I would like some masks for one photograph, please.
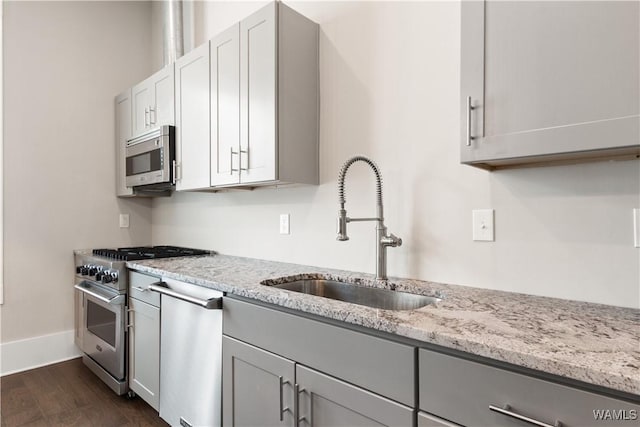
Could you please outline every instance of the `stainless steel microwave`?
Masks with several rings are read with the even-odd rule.
[[[126,178],[125,182],[127,187],[157,186],[164,183],[167,187],[175,185],[175,128],[171,126],[161,126],[152,131],[127,141],[125,152],[126,162],[125,161]]]

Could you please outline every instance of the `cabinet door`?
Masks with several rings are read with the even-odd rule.
[[[240,183],[249,183],[275,180],[277,168],[276,100],[276,69],[277,49],[276,22],[277,2],[273,2],[244,20],[240,24],[240,112]]]
[[[160,310],[156,307],[133,298],[129,298],[129,387],[157,411],[159,409],[160,347]]]
[[[428,414],[424,412],[420,411],[417,416],[418,424],[417,422],[418,427],[459,427],[459,425],[451,423],[438,417]]]
[[[223,335],[223,426],[293,426],[293,389],[295,370],[294,362],[229,337]]]
[[[151,92],[148,85],[148,82],[145,80],[132,88],[131,97],[132,107],[132,137],[138,136],[148,131],[150,126],[150,114],[149,110],[151,103]]]
[[[115,142],[116,152],[116,196],[129,196],[134,194],[132,188],[126,186],[126,165],[125,152],[127,140],[131,138],[132,134],[132,112],[131,89],[119,94],[115,99],[115,114],[116,138]]]
[[[175,125],[174,102],[174,64],[170,64],[158,72],[148,79],[149,83],[150,97],[150,112],[149,117],[150,127],[152,128],[164,125]]]
[[[240,130],[240,92],[239,82],[240,76],[239,66],[240,60],[239,42],[241,25],[237,24],[210,40],[211,74],[210,78],[211,84],[211,182],[212,186],[233,184],[239,182]]]
[[[299,418],[305,420],[308,425],[315,427],[325,426],[330,427],[343,426],[347,427],[392,426],[413,426],[414,411],[410,408],[357,387],[300,365],[296,365],[296,380],[299,385]]]
[[[477,163],[494,166],[545,161],[626,155],[640,152],[640,64],[640,3],[620,1],[520,2],[487,1],[483,2],[462,2],[461,159],[463,163]],[[472,110],[467,113],[467,96],[471,99]],[[473,139],[468,140],[467,123]]]
[[[210,186],[209,143],[209,118],[209,44],[205,43],[177,60],[175,64],[176,80],[176,117],[177,121],[176,136],[176,157],[179,171],[176,186],[176,190],[188,190],[206,188]]]

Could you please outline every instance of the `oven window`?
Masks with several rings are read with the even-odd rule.
[[[156,149],[151,151],[132,156],[126,158],[126,175],[129,176],[160,170],[162,169],[161,155],[162,149]]]
[[[113,347],[115,347],[116,325],[116,314],[113,312],[104,308],[89,300],[87,300],[87,328],[89,331],[103,340]]]

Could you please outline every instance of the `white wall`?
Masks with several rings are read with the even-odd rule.
[[[389,249],[389,275],[635,307],[640,307],[640,250],[633,247],[631,209],[640,206],[640,169],[638,161],[605,162],[568,166],[488,172],[459,164],[459,139],[460,5],[456,2],[291,2],[286,3],[320,24],[321,109],[320,152],[321,186],[271,189],[244,192],[176,194],[170,199],[154,199],[152,217],[153,244],[169,243],[215,249],[222,253],[374,273],[374,230],[372,224],[349,224],[350,242],[335,242],[335,218],[338,210],[336,180],[341,163],[354,154],[368,155],[379,164],[384,180],[385,219],[390,231],[403,238],[403,247]],[[196,2],[195,44],[201,43],[260,7],[264,2]],[[347,208],[350,216],[371,216],[374,212],[374,181],[366,166],[354,165],[349,171],[346,188]],[[496,208],[496,242],[488,243],[471,242],[471,209]],[[278,214],[291,213],[291,236],[278,235]]]
[[[115,197],[114,162],[114,95],[150,75],[151,6],[147,2],[4,2],[4,221],[5,303],[1,309],[2,342],[6,343],[26,338],[55,335],[73,328],[73,249],[138,244],[148,244],[151,239],[150,200],[119,200]],[[118,214],[122,212],[130,214],[131,228],[119,229]]]

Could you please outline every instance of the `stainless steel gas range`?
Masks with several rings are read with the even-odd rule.
[[[127,298],[128,276],[126,266],[126,261],[200,255],[210,254],[209,251],[171,246],[157,246],[153,247],[136,247],[113,249],[95,249],[90,254],[76,253],[75,258],[75,343],[83,353],[83,362],[112,389],[120,396],[128,391],[126,353]]]

